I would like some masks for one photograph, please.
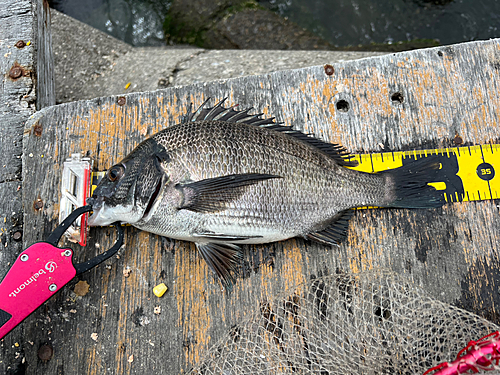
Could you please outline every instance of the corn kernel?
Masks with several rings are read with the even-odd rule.
[[[158,297],[162,297],[167,290],[168,289],[165,283],[161,283],[153,288],[153,293]]]
[[[125,89],[128,89],[130,87],[131,83],[132,82],[128,82],[125,86]]]

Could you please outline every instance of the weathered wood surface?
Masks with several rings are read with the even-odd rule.
[[[50,71],[46,67],[50,54],[50,43],[48,39],[48,4],[42,0],[37,1],[21,0],[0,1],[0,130],[0,280],[4,276],[11,264],[22,249],[22,243],[18,237],[22,235],[23,212],[22,207],[22,186],[21,182],[22,172],[22,139],[25,122],[38,108],[54,104],[54,89]],[[24,373],[24,351],[26,342],[22,334],[22,325],[0,342],[0,373],[5,374]]]
[[[75,280],[28,319],[25,325],[25,339],[35,343],[25,347],[28,374],[122,374],[185,373],[219,337],[261,303],[278,293],[315,275],[333,274],[340,270],[356,271],[382,267],[405,274],[442,301],[455,304],[499,323],[500,282],[498,246],[500,223],[496,201],[454,203],[440,209],[418,210],[378,210],[357,212],[351,224],[348,241],[339,248],[327,247],[297,239],[261,246],[248,246],[245,250],[242,274],[231,294],[225,294],[203,261],[198,259],[193,244],[166,239],[128,227],[126,231],[126,244],[118,256],[78,278],[90,283],[90,292],[81,298],[74,295]],[[122,107],[114,97],[71,103],[41,110],[25,127],[23,168],[25,223],[24,245],[43,239],[56,225],[57,219],[62,161],[72,153],[81,151],[94,157],[97,170],[106,169],[133,149],[142,139],[181,119],[192,102],[196,107],[209,97],[216,101],[229,96],[228,104],[240,103],[240,108],[254,106],[256,110],[326,140],[341,143],[354,152],[393,150],[449,146],[457,132],[469,144],[497,143],[500,132],[497,124],[500,113],[500,40],[492,40],[333,64],[333,75],[327,75],[323,66],[217,82],[128,95]],[[92,229],[91,236],[101,247],[76,250],[79,260],[88,259],[112,244],[113,229]],[[42,364],[37,358],[36,349],[47,340],[52,343],[55,353],[51,361]],[[170,289],[161,300],[153,295],[152,287],[164,281]],[[335,106],[341,99],[350,103],[348,112],[338,111]],[[33,211],[33,202],[40,197],[45,204],[41,211]],[[390,100],[394,92],[402,93],[403,103]],[[124,277],[123,270],[130,268],[130,277]],[[153,312],[156,306],[162,307],[159,316]]]

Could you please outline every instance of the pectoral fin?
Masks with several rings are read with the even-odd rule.
[[[347,233],[350,219],[354,214],[354,210],[347,210],[340,213],[337,217],[335,221],[331,223],[328,227],[321,231],[310,233],[305,236],[310,239],[324,244],[333,245],[338,245],[347,237]]]
[[[232,274],[236,272],[236,267],[237,267],[242,258],[242,252],[239,246],[229,243],[196,243],[199,253],[209,266],[218,276],[226,289],[230,289],[235,282],[235,278]]]
[[[280,177],[275,175],[254,173],[240,174],[230,175],[207,179],[202,180],[186,184],[180,184],[175,187],[182,191],[184,200],[178,209],[187,209],[192,211],[205,213],[221,211],[227,208],[228,204],[240,197],[248,186],[256,184],[261,181]]]

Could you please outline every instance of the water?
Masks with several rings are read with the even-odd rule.
[[[316,33],[337,46],[377,43],[390,43],[418,39],[438,39],[442,45],[475,40],[487,39],[500,36],[500,1],[492,0],[437,0],[431,1],[417,0],[265,0],[260,3],[277,12],[281,15]]]
[[[466,41],[488,39],[500,36],[500,1],[495,0],[325,0],[261,0],[260,4],[321,36],[336,46],[341,46],[377,43],[390,43],[418,39],[438,39],[442,45]],[[60,11],[135,46],[158,45],[164,44],[162,25],[170,4],[170,0],[52,0],[51,6]]]
[[[162,25],[169,8],[170,1],[160,0],[50,0],[51,7],[78,20],[107,33],[134,46],[153,46],[164,45]]]

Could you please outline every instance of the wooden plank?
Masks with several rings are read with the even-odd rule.
[[[135,374],[154,373],[184,373],[199,360],[204,351],[232,326],[275,295],[316,275],[335,274],[338,270],[357,271],[381,267],[405,274],[442,301],[457,304],[498,323],[499,294],[498,251],[500,222],[496,200],[476,203],[456,203],[434,210],[377,210],[357,212],[351,224],[348,241],[337,249],[293,239],[279,243],[246,247],[242,273],[232,293],[224,294],[205,264],[197,257],[193,244],[166,239],[128,227],[126,231],[126,244],[118,257],[80,277],[90,285],[90,292],[81,298],[73,293],[76,280],[36,312],[25,325],[26,334],[34,343],[32,349],[26,347],[27,373]],[[114,97],[71,103],[41,110],[25,127],[23,167],[25,223],[36,230],[25,231],[24,245],[44,238],[56,225],[57,219],[62,162],[69,154],[80,151],[93,157],[98,170],[106,169],[129,152],[144,138],[181,119],[192,102],[196,107],[209,97],[216,101],[229,96],[228,104],[240,103],[240,108],[249,107],[326,140],[342,143],[354,152],[363,152],[451,146],[457,132],[468,145],[498,142],[500,39],[390,55],[374,58],[303,69],[128,95],[124,105]],[[79,260],[88,259],[112,244],[113,236],[111,229],[92,229],[91,238],[101,246],[75,250]],[[47,364],[36,360],[36,348],[50,340],[56,353]],[[153,295],[152,287],[164,281],[170,289],[161,300]],[[43,200],[44,208],[35,212],[31,208],[35,199]],[[162,307],[159,316],[153,312],[156,306]],[[132,270],[127,278],[124,269]]]
[[[37,1],[21,0],[10,0],[0,2],[0,121],[0,208],[0,278],[1,280],[22,249],[23,218],[22,195],[22,136],[26,120],[35,112],[36,107],[54,104],[54,89],[51,83],[50,42],[47,38],[49,30],[47,29],[48,5],[42,0]],[[24,352],[28,340],[24,340],[23,327],[19,326],[0,342],[0,374],[15,374],[24,373],[26,367]],[[40,69],[36,69],[38,61]]]
[[[36,108],[39,109],[55,104],[55,88],[54,67],[55,67],[52,50],[52,40],[50,14],[49,4],[47,0],[32,1],[36,7],[36,26],[35,30],[36,44],[36,74],[37,78],[36,85]]]

